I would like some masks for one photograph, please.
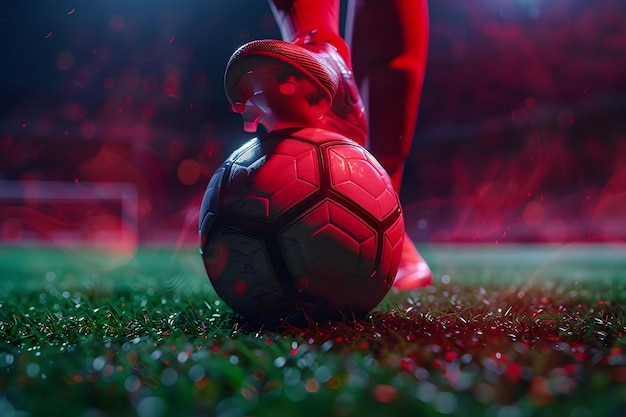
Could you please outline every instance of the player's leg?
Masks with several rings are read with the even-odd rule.
[[[377,158],[390,175],[397,191],[400,190],[405,163],[411,149],[426,64],[428,40],[428,12],[426,0],[351,0],[348,5],[348,13],[346,25],[346,38],[350,46],[355,75],[366,109],[369,125],[369,134],[366,146]],[[409,289],[431,284],[432,274],[427,264],[416,250],[410,237],[406,234],[402,261],[394,286]]]
[[[227,66],[225,81],[226,93],[235,110],[243,115],[245,130],[254,132],[258,123],[262,124],[269,130],[293,126],[323,127],[345,135],[364,145],[367,132],[367,125],[363,107],[350,66],[350,55],[345,43],[339,35],[338,26],[339,0],[322,1],[318,0],[270,0],[270,4],[284,41],[269,40],[252,42],[241,47],[233,55]],[[408,289],[426,285],[433,279],[426,263],[417,252],[410,239],[406,236],[401,267],[395,283],[396,287]],[[377,134],[369,146],[374,145],[373,153],[387,166],[395,185],[401,181],[401,170],[393,169],[393,162],[398,160],[403,167],[405,156],[398,159],[390,158],[400,151],[407,155],[411,141],[392,144],[387,148],[380,148]],[[378,42],[376,50],[385,49],[386,38],[397,38],[396,32],[390,36],[383,35],[383,42]],[[398,16],[396,12],[386,24],[396,25]],[[379,109],[375,108],[369,112],[380,121],[386,114],[372,114]],[[368,78],[369,82],[383,79],[370,74]],[[388,28],[384,26],[375,28],[377,32],[386,32]],[[368,88],[368,92],[378,91],[384,94],[384,89]],[[360,9],[353,4],[351,8],[353,12]],[[367,51],[367,45],[363,43],[362,51]],[[397,150],[391,146],[405,145]],[[381,67],[381,75],[386,71]]]
[[[337,48],[343,59],[350,65],[350,54],[347,44],[341,36],[339,30],[339,0],[269,0],[269,4],[281,34],[283,40],[291,42],[297,39],[304,39],[314,30],[327,41]]]
[[[339,32],[339,0],[270,0],[271,9],[280,28],[283,40],[266,40],[254,41],[244,45],[235,52],[228,63],[225,76],[226,93],[235,111],[241,113],[244,119],[244,129],[254,133],[258,124],[263,124],[268,131],[293,126],[321,127],[338,132],[364,145],[367,132],[367,125],[363,107],[351,70],[349,49]]]

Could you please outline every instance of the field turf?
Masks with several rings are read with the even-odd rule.
[[[257,416],[482,416],[505,417],[548,416],[626,416],[626,249],[618,245],[518,246],[486,245],[482,246],[434,246],[421,248],[433,267],[436,281],[432,287],[409,293],[392,292],[368,319],[271,331],[242,331],[236,316],[214,295],[195,249],[176,250],[143,248],[133,257],[84,249],[65,250],[39,247],[0,247],[0,417],[52,416],[79,417],[120,416],[156,417],[209,416],[232,417]]]

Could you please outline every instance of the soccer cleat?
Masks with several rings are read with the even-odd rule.
[[[235,51],[227,64],[224,81],[226,94],[235,112],[242,114],[245,132],[255,132],[259,123],[269,131],[290,127],[318,127],[339,133],[363,145],[367,134],[367,123],[363,105],[351,70],[335,47],[329,43],[315,39],[315,31],[303,39],[296,39],[293,43],[277,40],[257,40],[245,44]]]
[[[399,268],[392,287],[402,290],[412,290],[421,288],[432,284],[433,278],[432,273],[428,265],[416,249],[413,242],[405,232],[405,235]]]

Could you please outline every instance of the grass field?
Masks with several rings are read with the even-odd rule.
[[[129,416],[148,417],[179,416],[434,416],[445,415],[509,417],[542,416],[626,416],[626,249],[620,246],[433,246],[422,249],[432,265],[436,279],[435,286],[411,293],[392,292],[367,320],[274,331],[241,331],[236,318],[212,291],[196,250],[142,249],[131,259],[89,250],[62,251],[58,249],[0,247],[0,416]]]

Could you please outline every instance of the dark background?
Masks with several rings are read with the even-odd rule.
[[[85,201],[82,215],[63,208],[63,198],[43,200],[37,192],[16,197],[9,192],[16,184],[70,184],[130,183],[137,216],[130,216],[142,243],[196,243],[198,205],[209,178],[231,151],[253,136],[242,131],[239,116],[231,112],[222,87],[223,70],[231,53],[246,40],[280,37],[265,1],[172,0],[2,1],[0,13],[0,241],[12,243],[55,237],[50,229],[119,228],[124,204]],[[402,193],[408,231],[419,242],[542,242],[621,241],[626,238],[626,4],[621,0],[434,0],[430,1],[431,35],[428,66],[412,155],[408,161]]]

